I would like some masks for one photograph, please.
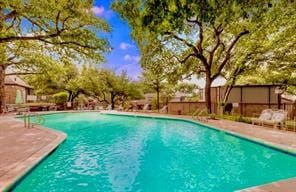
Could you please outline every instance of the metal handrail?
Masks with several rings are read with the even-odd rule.
[[[24,114],[24,127],[26,128],[30,128],[34,126],[34,124],[36,124],[40,125],[44,123],[45,121],[44,117],[41,114],[37,113],[27,112],[29,113]],[[32,116],[36,117],[36,121],[33,123],[31,123],[31,118]]]

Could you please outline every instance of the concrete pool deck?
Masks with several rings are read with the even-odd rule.
[[[16,181],[45,157],[52,151],[66,138],[66,134],[39,126],[34,126],[34,128],[24,128],[24,124],[19,120],[15,119],[14,116],[0,116],[0,147],[0,173],[0,191],[2,191]],[[258,126],[254,126],[249,124],[224,120],[209,120],[206,124],[216,127],[223,130],[250,138],[287,149],[291,151],[296,151],[296,133]],[[240,192],[296,192],[296,178],[272,183],[265,185],[242,190]],[[151,113],[129,113],[115,112],[122,114],[162,116],[192,120],[191,116],[182,116]]]
[[[25,174],[30,170],[51,152],[66,138],[66,134],[38,126],[34,126],[33,128],[24,128],[24,123],[16,119],[12,116],[0,116],[0,183],[0,191],[3,191],[13,184]]]

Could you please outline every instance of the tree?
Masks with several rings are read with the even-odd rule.
[[[270,84],[274,83],[279,84],[284,84],[283,88],[287,88],[287,91],[291,91],[295,85],[295,54],[296,36],[294,32],[293,32],[296,26],[296,22],[290,22],[291,20],[296,19],[295,9],[296,3],[287,1],[280,1],[275,4],[270,4],[268,12],[261,16],[264,22],[260,22],[260,26],[250,34],[248,39],[242,39],[236,48],[234,58],[230,61],[232,62],[231,67],[226,70],[223,75],[228,80],[226,88],[227,88],[224,94],[224,102],[226,102],[232,86],[237,82],[240,84]]]
[[[267,12],[272,4],[261,1],[227,1],[221,0],[207,1],[203,0],[197,1],[162,0],[136,1],[128,1],[118,0],[113,3],[113,9],[119,12],[122,17],[127,20],[132,29],[132,35],[138,44],[143,55],[147,54],[145,47],[156,40],[161,42],[163,46],[171,50],[176,60],[181,64],[191,63],[191,68],[185,73],[190,74],[193,65],[194,67],[193,72],[198,75],[204,77],[206,81],[205,92],[206,105],[209,113],[211,110],[211,84],[218,76],[222,75],[227,65],[231,65],[231,61],[235,53],[236,46],[240,43],[241,39],[259,28],[263,13]],[[272,2],[275,4],[280,2]]]
[[[160,46],[159,47],[158,42],[153,43],[155,44],[150,44],[150,46],[145,48],[150,50],[149,54],[145,54],[141,59],[141,65],[143,69],[142,80],[143,83],[150,89],[155,92],[156,92],[156,105],[158,112],[160,108],[160,93],[166,88],[164,87],[169,87],[169,83],[171,75],[174,72],[171,67],[175,64],[174,63],[170,58],[169,60],[170,55],[167,51]]]
[[[257,65],[256,70],[251,70],[237,78],[239,84],[243,84],[247,83],[262,84],[283,84],[282,88],[291,93],[296,93],[296,76],[295,71],[296,65],[295,61],[296,57],[296,35],[295,33],[296,23],[291,21],[296,19],[296,11],[295,13],[296,2],[288,1],[281,1],[273,5],[269,12],[264,15],[265,23],[269,25],[269,27],[265,26],[266,25],[261,26],[262,32],[256,35],[261,35],[260,40],[253,37],[257,42],[257,54],[254,54],[252,60],[253,65]]]
[[[87,68],[85,66],[82,72],[81,83],[82,81],[81,87],[84,91],[84,93],[97,99],[102,102],[110,103],[113,110],[115,108],[115,104],[119,102],[124,102],[130,99],[138,99],[143,97],[136,83],[131,82],[126,73],[124,71],[119,75],[115,74],[115,72],[110,70],[104,69],[97,69],[93,67]]]
[[[109,31],[109,25],[101,18],[95,17],[91,10],[93,3],[91,0],[83,1],[70,0],[50,1],[45,1],[33,0],[29,1],[9,0],[2,0],[0,3],[0,42],[1,46],[0,51],[0,105],[2,109],[4,105],[4,80],[7,67],[12,66],[22,66],[24,63],[29,64],[37,63],[32,61],[27,63],[27,58],[26,49],[36,45],[40,47],[39,54],[51,55],[53,59],[59,60],[61,56],[67,56],[78,62],[86,59],[95,63],[104,59],[102,53],[108,51],[109,47],[106,40],[97,36],[101,32]]]
[[[43,72],[39,74],[33,74],[26,76],[27,82],[34,87],[37,94],[54,94],[60,92],[66,92],[68,96],[67,101],[72,102],[79,94],[85,92],[81,86],[80,79],[80,73],[76,65],[72,63],[67,60],[63,60],[61,63],[53,62],[47,66],[43,66]]]

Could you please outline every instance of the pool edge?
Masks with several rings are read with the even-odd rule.
[[[3,175],[1,178],[2,179],[4,178],[4,182],[2,181],[3,183],[0,187],[0,191],[7,192],[12,190],[14,186],[26,176],[32,170],[45,159],[65,141],[67,137],[67,134],[63,132],[45,127],[37,125],[34,125],[34,128],[40,129],[44,129],[52,134],[53,134],[57,137],[54,140],[43,147],[39,150],[35,152],[30,156],[26,159]],[[17,121],[21,121],[15,118],[17,117],[13,118]]]
[[[157,119],[178,120],[188,122],[198,125],[204,126],[206,128],[225,133],[238,138],[250,141],[251,142],[285,153],[288,155],[296,156],[296,148],[290,148],[287,146],[268,141],[254,137],[235,132],[222,128],[197,121],[189,118],[179,117],[174,117],[164,114],[160,115],[152,114],[130,113],[123,112],[107,111],[61,111],[57,113],[69,113],[90,112],[97,112],[101,114],[114,115],[124,116],[137,117],[153,118]],[[9,191],[21,180],[33,169],[43,160],[48,156],[66,139],[66,134],[62,132],[53,130],[57,132],[64,134],[65,136],[64,140],[43,157],[25,172],[16,180],[7,187],[4,191]],[[296,177],[287,178],[282,180],[275,181],[271,183],[267,183],[256,186],[253,186],[248,188],[236,190],[236,192],[257,192],[263,187],[283,182],[287,180],[295,180],[296,182]],[[42,115],[58,114],[56,113],[42,113]],[[52,130],[52,129],[44,127],[40,128],[47,129]],[[266,191],[259,191],[262,192],[268,192]],[[275,191],[273,192],[279,192]],[[1,187],[0,190],[1,192]],[[280,192],[284,191],[279,191]]]

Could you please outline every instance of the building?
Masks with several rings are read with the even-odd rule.
[[[19,77],[15,75],[10,75],[5,77],[5,103],[8,104],[15,104],[16,96],[18,91],[20,93],[23,101],[26,102],[27,100],[27,96],[32,94],[33,92],[33,87],[32,87],[25,82]]]

